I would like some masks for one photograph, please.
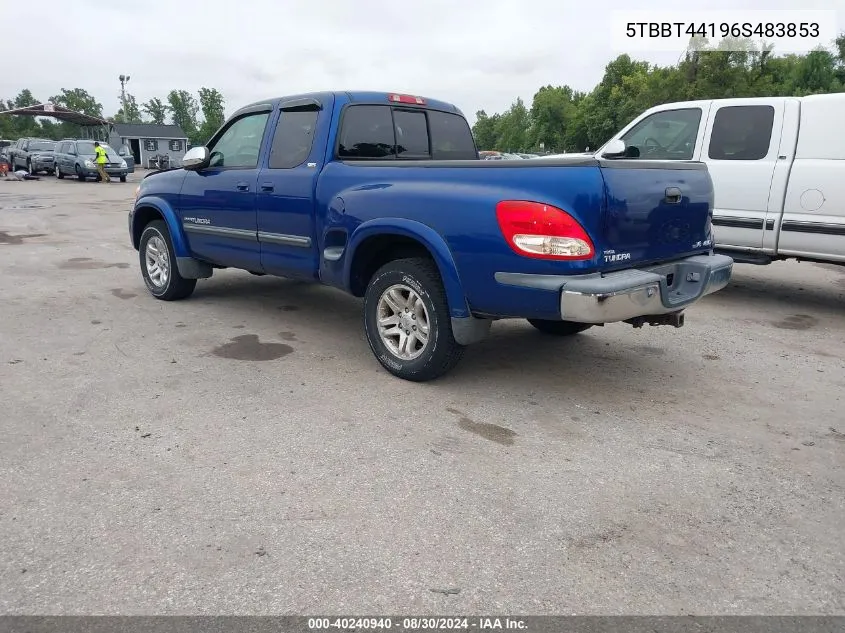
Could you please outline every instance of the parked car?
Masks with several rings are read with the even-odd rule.
[[[30,174],[34,175],[40,172],[49,172],[53,170],[55,141],[47,139],[31,138],[20,138],[8,151],[12,170],[23,168]]]
[[[54,172],[57,178],[62,179],[66,176],[73,176],[82,181],[91,178],[100,179],[95,164],[94,141],[89,139],[66,139],[58,142],[56,147]],[[116,177],[122,182],[126,182],[128,170],[127,162],[119,156],[116,151],[104,142],[99,144],[106,150],[108,162],[105,166],[106,173],[111,177]]]
[[[555,161],[480,161],[468,123],[456,106],[415,96],[368,92],[324,92],[261,101],[238,110],[204,147],[195,147],[184,156],[183,168],[146,175],[127,219],[131,243],[138,251],[142,278],[153,297],[165,301],[188,298],[199,280],[224,267],[320,282],[364,298],[364,330],[372,352],[387,371],[405,380],[426,381],[446,373],[460,360],[465,346],[486,338],[494,319],[523,318],[544,334],[567,336],[610,322],[683,326],[685,308],[729,283],[733,260],[712,253],[710,217],[713,189],[705,164],[692,162],[660,163],[625,160],[611,147],[605,157]]]
[[[728,254],[737,262],[757,264],[792,258],[810,261],[845,264],[845,128],[842,114],[845,110],[845,92],[798,97],[744,98],[679,102],[660,105],[645,112],[614,136],[611,142],[620,140],[637,150],[642,161],[703,161],[713,178],[715,193],[713,221],[716,250]]]

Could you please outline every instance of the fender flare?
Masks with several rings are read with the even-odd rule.
[[[397,235],[413,239],[419,242],[429,251],[439,270],[446,294],[451,318],[466,318],[471,316],[463,288],[451,251],[442,236],[429,226],[416,221],[399,218],[386,218],[367,221],[359,225],[350,237],[347,248],[348,255],[345,259],[343,277],[348,289],[351,285],[352,264],[358,248],[367,238],[386,235]]]
[[[138,210],[145,207],[149,207],[158,211],[164,219],[168,227],[171,237],[173,247],[177,257],[191,257],[191,255],[182,226],[175,212],[168,202],[162,198],[155,196],[146,196],[139,199],[134,206],[131,231],[134,237],[137,227],[138,219]]]

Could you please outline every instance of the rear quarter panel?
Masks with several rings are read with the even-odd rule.
[[[562,208],[579,220],[596,243],[597,252],[601,252],[600,242],[604,188],[600,169],[596,166],[540,167],[510,167],[500,161],[492,168],[472,160],[475,165],[464,167],[389,167],[333,162],[325,166],[317,185],[317,234],[321,250],[325,246],[328,234],[330,245],[341,232],[350,247],[359,241],[358,232],[379,223],[385,233],[393,226],[405,227],[396,234],[404,234],[415,224],[427,227],[427,241],[440,241],[456,267],[453,283],[460,284],[472,312],[502,316],[523,316],[552,317],[558,309],[557,293],[502,286],[494,280],[494,274],[499,271],[542,274],[568,274],[594,272],[599,266],[598,258],[576,262],[543,261],[519,256],[507,245],[499,229],[495,213],[496,204],[503,199],[535,200]],[[347,284],[353,249],[347,247],[333,278],[323,280],[336,285]],[[453,316],[462,316],[456,312],[454,293],[450,291],[449,296]],[[344,279],[336,278],[342,268]]]

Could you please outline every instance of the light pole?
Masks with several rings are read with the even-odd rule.
[[[120,96],[122,104],[123,110],[123,117],[124,122],[127,122],[127,104],[125,88],[125,84],[130,80],[130,76],[121,74],[119,77],[119,80],[121,84],[121,94]]]

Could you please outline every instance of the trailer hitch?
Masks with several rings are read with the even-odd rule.
[[[649,315],[636,317],[623,321],[630,324],[635,328],[640,328],[647,324],[651,326],[670,325],[678,328],[683,327],[685,314],[681,311],[659,315]]]

